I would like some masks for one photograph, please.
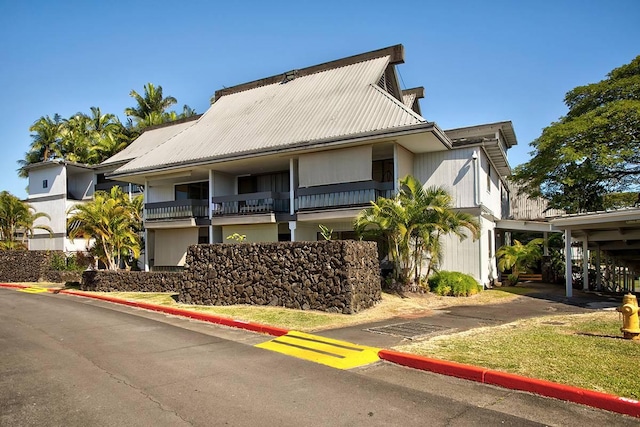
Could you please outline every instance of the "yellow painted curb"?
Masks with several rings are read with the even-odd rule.
[[[38,293],[47,292],[47,288],[43,288],[35,286],[33,287],[31,287],[19,289],[17,290],[21,292],[32,293]]]
[[[349,369],[370,364],[379,360],[378,353],[380,349],[372,347],[363,346],[347,342],[296,331],[291,331],[284,335],[269,341],[256,345],[256,347],[274,351],[283,354],[322,364],[339,369]]]

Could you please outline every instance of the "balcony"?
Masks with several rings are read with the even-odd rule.
[[[208,200],[188,199],[190,200],[182,200],[163,202],[145,204],[145,214],[146,221],[176,220],[183,219],[189,219],[208,218],[209,214]]]
[[[357,182],[327,185],[303,188],[298,189],[297,194],[297,210],[302,211],[309,210],[313,210],[367,206],[372,202],[381,197],[389,198],[393,195],[394,183],[390,182],[362,181],[364,182]]]
[[[288,192],[259,192],[257,193],[252,193],[224,196],[217,196],[212,198],[213,208],[213,216],[242,215],[272,213],[288,213],[290,209],[290,196]]]
[[[112,181],[114,182],[106,182],[95,185],[95,191],[104,191],[109,192],[113,187],[118,186],[123,192],[127,193],[131,190],[131,194],[142,194],[144,191],[142,186],[135,184],[125,183],[127,182]]]

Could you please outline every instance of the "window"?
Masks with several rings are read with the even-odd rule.
[[[207,200],[209,190],[208,185],[208,181],[195,183],[183,184],[175,185],[175,200]]]
[[[48,179],[47,181],[46,179],[42,181],[42,188],[48,188]]]
[[[492,181],[491,178],[491,166],[489,163],[487,173],[487,192],[491,192]]]
[[[372,162],[372,177],[373,181],[380,182],[394,182],[394,164],[393,159],[387,159],[385,160],[377,160]]]
[[[281,192],[289,192],[290,185],[289,180],[289,172],[287,171],[264,174],[245,176],[240,176],[237,178],[238,190],[238,194],[247,194],[270,191]]]

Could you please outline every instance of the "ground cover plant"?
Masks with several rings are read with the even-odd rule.
[[[476,294],[482,290],[482,288],[472,276],[458,272],[446,271],[440,271],[430,277],[428,281],[430,291],[440,296],[453,296],[457,297],[464,296],[470,296]]]

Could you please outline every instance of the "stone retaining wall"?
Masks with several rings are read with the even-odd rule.
[[[0,251],[0,281],[9,282],[36,282],[46,280],[46,273],[50,270],[52,255],[56,252],[63,254],[61,251],[37,251],[15,250],[8,250],[4,251]]]
[[[81,289],[88,291],[111,292],[178,292],[184,279],[184,272],[151,272],[129,271],[90,270],[84,272],[82,275]]]
[[[320,241],[316,242],[288,242],[221,244],[191,246],[187,254],[183,285],[179,291],[179,302],[190,304],[211,305],[223,305],[246,304],[279,306],[298,309],[311,309],[351,314],[372,306],[382,298],[376,244],[372,242],[350,241]]]

